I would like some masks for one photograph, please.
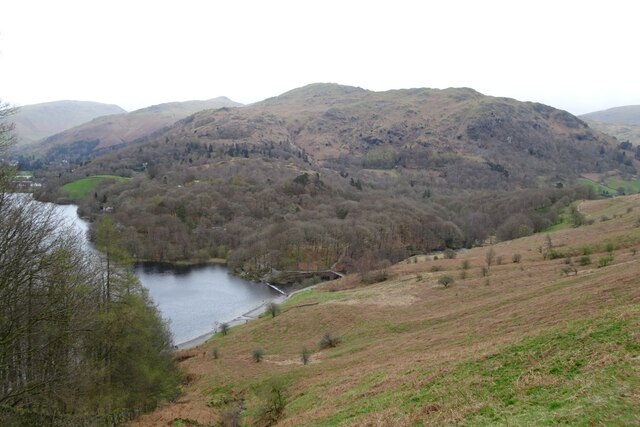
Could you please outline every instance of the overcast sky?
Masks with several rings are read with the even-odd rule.
[[[621,105],[640,104],[639,7],[635,0],[579,1],[454,1],[338,1],[144,0],[2,0],[0,7],[0,98],[21,105],[64,99],[87,100],[117,104],[129,110],[163,102],[211,98],[223,95],[243,103],[255,102],[310,83],[333,82],[376,90],[416,87],[471,87],[485,94],[541,102],[579,114]]]

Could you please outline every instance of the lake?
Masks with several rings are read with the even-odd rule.
[[[174,341],[178,345],[209,334],[221,323],[239,319],[244,314],[276,298],[280,295],[268,286],[243,280],[230,274],[224,266],[211,265],[180,266],[171,264],[151,263],[142,263],[135,266],[135,272],[142,285],[149,290],[150,295],[163,317],[168,320]],[[73,205],[54,205],[56,210],[66,223],[86,236],[90,224],[77,216],[77,207]],[[91,247],[88,240],[87,247]]]

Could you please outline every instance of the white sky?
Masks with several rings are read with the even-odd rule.
[[[211,98],[224,95],[243,103],[255,102],[313,82],[333,82],[375,90],[415,87],[471,87],[485,94],[546,103],[579,114],[621,105],[640,104],[640,3],[635,0],[580,1],[516,0],[383,1],[171,0],[0,0],[0,98],[21,105],[64,99],[87,100],[117,104],[129,110],[163,102]]]

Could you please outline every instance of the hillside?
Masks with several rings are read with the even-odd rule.
[[[633,175],[637,162],[610,137],[598,133],[570,114],[542,105],[484,96],[470,89],[419,89],[378,92],[330,84],[315,84],[245,107],[201,111],[128,147],[80,164],[53,169],[41,199],[62,200],[65,195],[55,191],[65,184],[91,176],[115,175],[135,178],[125,182],[102,184],[80,202],[82,215],[93,219],[108,209],[126,232],[127,247],[137,258],[159,261],[205,261],[211,258],[226,258],[234,272],[258,279],[273,270],[327,269],[336,263],[344,271],[359,271],[374,266],[396,262],[409,255],[432,250],[475,246],[494,233],[502,240],[541,231],[558,222],[572,200],[596,196],[593,189],[572,186],[580,174],[611,171]]]
[[[640,125],[620,123],[611,123],[589,119],[585,119],[589,126],[599,131],[615,137],[620,143],[627,141],[636,147],[640,144]]]
[[[89,121],[97,117],[122,113],[126,111],[116,105],[104,104],[95,102],[77,101],[56,101],[52,102],[21,106],[12,118],[19,144],[32,143],[36,141]]]
[[[388,280],[366,286],[356,274],[298,294],[281,306],[281,313],[274,318],[266,316],[218,335],[199,348],[178,352],[178,360],[188,375],[182,398],[138,419],[135,426],[177,425],[186,426],[239,425],[317,426],[512,425],[637,425],[640,421],[640,335],[640,294],[637,281],[640,269],[639,195],[581,203],[579,208],[593,224],[472,249],[449,260],[417,255],[387,269]],[[335,348],[319,349],[319,342],[326,331],[342,339]],[[302,364],[301,349],[307,348],[311,363]],[[252,356],[257,348],[265,352],[259,364]],[[450,276],[455,281],[444,288],[441,277]]]
[[[48,137],[39,142],[33,149],[46,154],[51,159],[72,158],[79,155],[86,155],[95,151],[126,144],[166,127],[187,116],[201,110],[240,106],[241,104],[232,101],[225,97],[219,97],[210,100],[200,101],[175,102],[156,105],[131,112],[100,117]]]
[[[640,125],[640,105],[632,105],[630,106],[623,106],[585,114],[580,116],[581,118],[601,122],[634,125]]]
[[[434,163],[447,163],[450,168],[488,169],[487,162],[513,180],[530,185],[541,175],[569,178],[579,171],[601,169],[605,160],[600,152],[615,142],[611,138],[594,131],[583,122],[566,112],[540,104],[524,103],[511,99],[485,96],[471,89],[415,89],[378,92],[331,84],[315,84],[294,90],[238,111],[202,112],[170,129],[164,137],[180,141],[187,140],[217,146],[235,143],[256,149],[283,145],[302,152],[311,162],[334,169],[344,164],[373,169],[392,169],[398,167],[415,170],[434,167]],[[451,170],[452,174],[460,175],[458,170]]]

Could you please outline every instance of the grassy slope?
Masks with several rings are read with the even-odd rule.
[[[584,185],[592,187],[597,194],[607,194],[612,196],[617,194],[617,188],[623,188],[626,194],[633,194],[640,193],[640,179],[623,179],[617,176],[604,177],[604,185],[589,178],[579,178],[578,182]]]
[[[123,177],[111,175],[99,175],[95,176],[84,178],[68,183],[61,187],[62,193],[69,197],[76,200],[81,199],[90,191],[97,187],[101,183],[107,180],[123,181],[127,179]]]
[[[495,245],[495,251],[505,262],[493,266],[487,278],[480,274],[487,248],[477,248],[466,252],[457,259],[400,264],[390,268],[390,281],[363,287],[356,277],[349,277],[300,294],[288,301],[275,319],[265,318],[233,329],[227,337],[218,336],[200,348],[185,352],[182,364],[190,380],[181,399],[139,419],[136,426],[169,425],[179,417],[212,426],[242,399],[246,408],[242,416],[243,423],[253,425],[265,400],[260,390],[269,379],[278,378],[285,386],[287,404],[279,425],[293,426],[374,425],[560,425],[637,425],[640,421],[640,291],[640,257],[631,250],[640,246],[640,195],[582,203],[579,210],[596,221],[592,226],[557,231],[550,236],[556,250],[578,257],[587,250],[594,264],[577,267],[578,275],[562,275],[563,260],[543,260],[540,251],[547,239],[542,234]],[[317,351],[317,342],[327,329],[342,337],[342,343],[334,349]],[[609,267],[595,268],[608,243],[615,243],[614,260]],[[312,364],[305,366],[298,361],[302,346],[313,349]],[[443,273],[455,277],[456,282],[446,290],[436,283]],[[251,352],[262,347],[267,355],[262,363],[252,362]],[[463,259],[471,263],[466,279],[460,279]],[[514,252],[523,255],[521,264],[510,263]],[[615,218],[609,222],[596,222],[603,214]],[[212,348],[219,349],[220,359],[212,359]],[[444,270],[431,273],[432,265],[439,265]]]

